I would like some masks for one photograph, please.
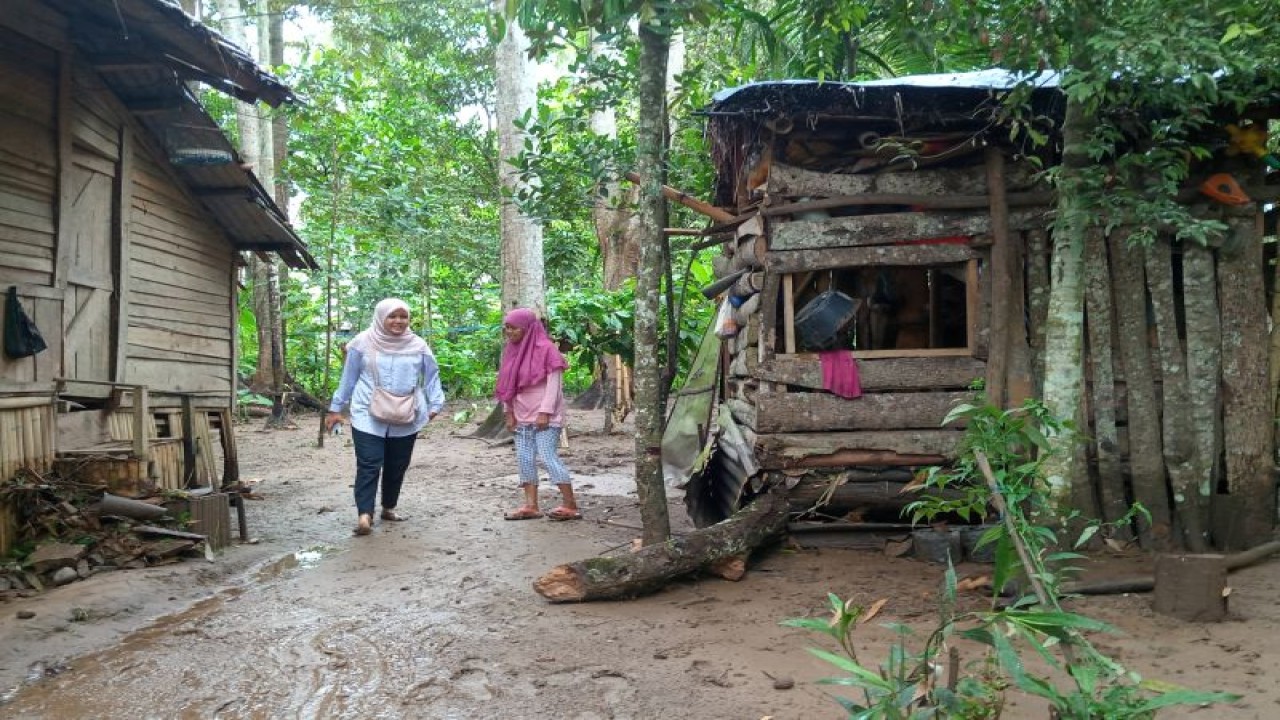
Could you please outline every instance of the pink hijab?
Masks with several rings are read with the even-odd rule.
[[[409,329],[400,335],[393,334],[386,329],[385,323],[390,314],[399,308],[409,312],[407,304],[397,298],[388,298],[379,302],[375,307],[373,320],[369,328],[359,334],[348,344],[349,348],[365,353],[371,350],[386,354],[427,354],[431,352],[426,342]]]
[[[533,311],[525,308],[516,308],[506,314],[504,323],[523,329],[524,335],[519,343],[507,342],[504,348],[497,380],[496,397],[505,402],[510,402],[521,389],[541,382],[549,373],[566,369],[567,363],[552,340],[548,336],[544,326]]]

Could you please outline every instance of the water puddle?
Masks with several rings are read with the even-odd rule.
[[[254,579],[259,583],[279,578],[289,571],[296,569],[307,570],[316,568],[324,558],[339,551],[337,547],[322,545],[315,545],[284,556],[261,567],[254,575]]]

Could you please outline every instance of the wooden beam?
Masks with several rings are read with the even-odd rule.
[[[906,194],[918,196],[980,195],[988,192],[984,168],[975,165],[957,168],[929,169],[907,172],[892,172],[857,174],[838,174],[807,170],[775,162],[771,167],[766,190],[770,197],[817,197],[856,196],[870,194]],[[1026,163],[1018,163],[1009,174],[1009,187],[1016,190],[1028,190],[1035,187],[1036,170]]]
[[[911,266],[956,264],[970,261],[977,257],[977,252],[965,245],[944,244],[932,245],[910,245],[831,248],[773,251],[766,257],[766,269],[773,272],[788,273],[850,267],[883,266]]]
[[[985,377],[985,362],[967,356],[897,357],[858,360],[860,384],[865,392],[878,392],[898,390],[944,389],[962,389],[968,387],[974,379]],[[794,355],[781,355],[759,364],[754,374],[759,379],[818,390],[824,389],[820,357],[815,353],[799,353]]]
[[[944,196],[891,193],[869,193],[860,195],[844,195],[821,199],[770,206],[763,209],[762,214],[770,217],[811,211],[873,205],[901,205],[925,209],[972,209],[988,207],[991,199],[986,195],[948,195]],[[1051,206],[1055,201],[1055,194],[1051,192],[1012,193],[1007,199],[1010,206]]]
[[[762,467],[768,469],[782,469],[788,467],[799,467],[799,463],[811,458],[829,457],[842,452],[854,450],[890,453],[898,457],[938,456],[953,457],[963,436],[961,431],[950,429],[895,430],[759,434],[755,443],[756,456]]]
[[[770,246],[773,251],[817,248],[887,245],[908,241],[952,237],[984,235],[991,233],[991,218],[987,212],[944,211],[923,213],[915,212],[888,213],[830,218],[820,220],[779,222],[772,229]],[[1020,230],[1047,227],[1048,220],[1043,209],[1024,209],[1009,213],[1007,228]]]
[[[663,196],[713,219],[720,223],[727,223],[735,221],[738,216],[715,206],[695,198],[688,194],[666,185],[661,185],[660,189]],[[632,182],[638,185],[643,185],[645,181],[637,172],[626,172],[625,177]]]
[[[956,391],[936,392],[872,393],[850,400],[827,393],[778,393],[769,395],[767,407],[756,406],[750,427],[759,433],[773,433],[854,430],[937,429],[956,403],[972,400],[972,393]]]
[[[689,236],[700,237],[704,235],[704,231],[690,228],[664,228],[664,234],[668,236]]]

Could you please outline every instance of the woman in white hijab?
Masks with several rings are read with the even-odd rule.
[[[357,463],[354,493],[358,519],[354,534],[367,536],[372,530],[374,508],[381,477],[381,520],[402,521],[407,517],[396,510],[401,488],[418,432],[443,409],[444,399],[436,360],[427,343],[409,329],[410,316],[408,306],[400,299],[390,298],[377,303],[372,324],[347,345],[345,364],[339,386],[332,399],[326,422],[328,430],[342,422],[342,411],[348,408]]]

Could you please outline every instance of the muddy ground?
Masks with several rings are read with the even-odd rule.
[[[805,549],[789,543],[758,558],[740,583],[707,578],[677,582],[658,595],[627,602],[551,606],[531,591],[531,581],[553,565],[625,547],[639,533],[629,434],[601,435],[599,414],[579,413],[572,422],[567,460],[580,485],[586,520],[503,522],[501,513],[515,502],[513,450],[466,437],[474,425],[436,424],[423,433],[400,505],[410,522],[378,524],[370,537],[354,537],[350,489],[354,460],[346,439],[315,447],[315,416],[299,418],[298,430],[260,431],[261,420],[238,428],[243,477],[254,480],[261,501],[247,503],[252,544],[235,544],[211,562],[192,559],[177,565],[106,573],[0,607],[0,716],[12,718],[736,718],[839,718],[842,712],[818,680],[836,672],[806,652],[819,638],[778,624],[782,618],[821,614],[828,591],[865,604],[888,600],[857,646],[864,662],[883,658],[893,635],[879,623],[900,622],[928,631],[941,568],[871,549]],[[1280,646],[1277,636],[1280,559],[1232,573],[1231,620],[1216,625],[1186,624],[1152,614],[1145,595],[1089,598],[1076,607],[1115,624],[1122,634],[1100,639],[1101,645],[1144,676],[1245,695],[1234,705],[1164,711],[1160,717],[1241,720],[1280,717]],[[1091,561],[1091,572],[1125,573],[1143,569],[1142,558],[1099,557]],[[1005,718],[1045,718],[1042,706],[1014,695]],[[678,496],[670,499],[677,530],[688,530]],[[983,566],[960,566],[961,575],[982,573]]]

